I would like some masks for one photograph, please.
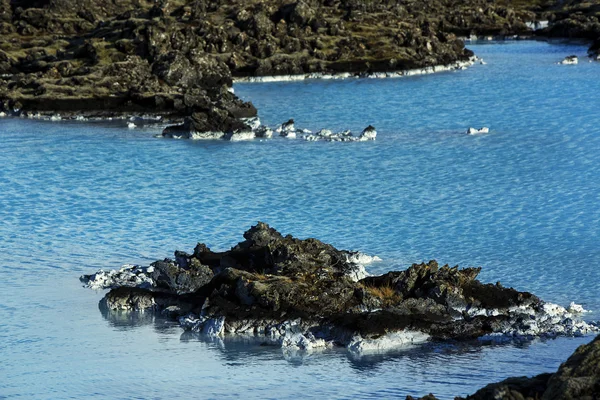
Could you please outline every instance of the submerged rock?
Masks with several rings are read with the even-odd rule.
[[[244,233],[244,240],[227,251],[214,252],[200,242],[191,253],[175,251],[175,258],[155,262],[148,267],[125,267],[119,271],[99,273],[81,277],[91,288],[113,288],[104,299],[105,308],[135,310],[167,310],[168,315],[184,317],[179,320],[184,328],[212,334],[241,333],[266,336],[284,345],[308,348],[322,342],[347,346],[357,351],[376,350],[429,340],[462,339],[502,340],[507,337],[525,339],[537,336],[580,335],[597,331],[596,326],[585,323],[563,307],[545,302],[532,294],[495,284],[484,284],[476,279],[481,268],[440,267],[435,261],[413,265],[403,271],[394,271],[378,276],[368,276],[364,264],[378,259],[360,253],[341,250],[315,239],[297,239],[289,235],[284,236],[266,224],[260,222]],[[571,311],[578,311],[579,307],[571,306]]]

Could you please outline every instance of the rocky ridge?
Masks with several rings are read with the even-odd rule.
[[[598,331],[596,326],[582,321],[577,315],[582,310],[575,307],[568,309],[543,301],[531,293],[518,291],[498,284],[484,284],[476,279],[481,268],[440,267],[436,261],[413,265],[403,271],[394,271],[378,276],[368,276],[363,264],[374,259],[360,253],[339,250],[316,239],[296,239],[289,235],[284,236],[264,223],[259,223],[244,234],[244,240],[226,252],[214,252],[199,242],[192,254],[176,251],[175,258],[157,261],[146,267],[128,266],[118,271],[96,273],[81,278],[91,289],[111,288],[102,301],[102,306],[111,310],[153,310],[178,319],[183,328],[210,335],[247,334],[259,336],[283,346],[307,348],[340,345],[359,352],[406,345],[429,340],[466,339],[503,340],[507,338],[529,339],[537,336],[582,335]]]
[[[294,2],[279,0],[259,1],[222,0],[210,2],[202,0],[121,0],[109,2],[62,0],[1,0],[0,9],[0,111],[7,115],[28,116],[61,114],[61,118],[108,118],[150,115],[168,121],[186,121],[181,128],[197,132],[221,132],[232,134],[249,128],[239,119],[255,117],[257,112],[251,103],[241,101],[231,91],[232,79],[262,76],[327,76],[339,74],[384,76],[410,70],[425,70],[467,61],[472,54],[458,37],[474,34],[498,35],[533,34],[527,22],[547,18],[552,19],[546,34],[594,39],[599,35],[594,3],[533,3],[442,0],[410,1],[301,0]]]

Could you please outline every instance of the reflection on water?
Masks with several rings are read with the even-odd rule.
[[[368,351],[361,353],[352,352],[342,347],[303,349],[293,347],[282,348],[277,340],[260,335],[250,334],[228,334],[218,337],[183,330],[176,322],[151,311],[140,312],[136,311],[108,310],[101,301],[99,308],[104,319],[116,330],[132,330],[149,325],[158,335],[180,333],[179,340],[185,344],[202,343],[208,349],[215,352],[224,365],[232,366],[257,363],[281,358],[294,366],[334,357],[346,359],[352,369],[364,372],[375,370],[388,363],[405,363],[429,365],[444,360],[459,359],[463,361],[479,359],[484,352],[500,352],[504,350],[525,351],[533,346],[544,344],[551,346],[556,339],[545,338],[523,339],[503,338],[497,341],[488,340],[444,341],[428,342],[423,344],[385,350]]]

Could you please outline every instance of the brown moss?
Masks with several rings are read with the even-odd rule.
[[[375,286],[367,285],[363,288],[365,288],[369,294],[380,300],[383,306],[389,306],[401,300],[401,296],[391,285],[387,285]]]

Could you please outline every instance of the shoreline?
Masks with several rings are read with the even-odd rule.
[[[361,73],[357,72],[319,73],[311,73],[291,75],[252,76],[244,77],[233,77],[233,83],[260,83],[283,82],[299,81],[312,79],[329,80],[358,79],[373,79],[396,78],[433,74],[434,73],[463,70],[475,64],[480,58],[476,56],[471,56],[468,60],[442,65],[438,65],[420,68],[387,72],[381,72]]]

